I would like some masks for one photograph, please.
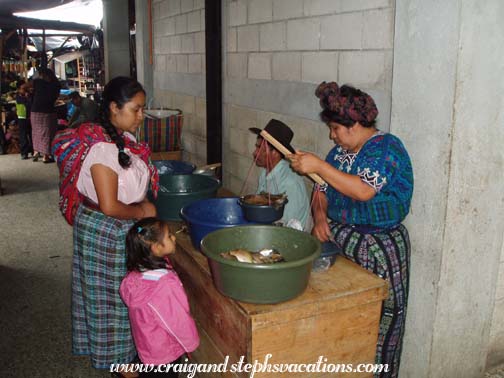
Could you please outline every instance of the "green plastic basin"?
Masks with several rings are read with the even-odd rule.
[[[218,230],[206,235],[201,242],[201,250],[207,256],[214,284],[221,293],[234,299],[245,302],[266,304],[286,301],[299,295],[307,288],[312,266],[312,261],[320,255],[321,245],[319,241],[308,233],[284,227],[265,225],[247,225]],[[236,249],[243,249],[253,251],[257,251],[265,248],[274,248],[281,253],[286,261],[273,264],[250,264],[226,259],[220,256],[220,253]]]
[[[212,177],[204,175],[190,174],[192,175],[160,175],[160,189],[156,200],[152,199],[156,207],[158,217],[167,221],[177,221],[181,220],[180,215],[180,210],[185,206],[198,200],[216,197],[217,191],[220,186],[220,181]]]

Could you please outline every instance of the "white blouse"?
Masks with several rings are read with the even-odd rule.
[[[97,164],[101,164],[113,170],[118,176],[118,200],[125,204],[129,204],[141,202],[145,197],[149,186],[150,176],[148,168],[144,161],[138,156],[131,153],[129,149],[125,147],[125,152],[131,157],[131,165],[126,169],[121,167],[118,160],[118,148],[114,143],[100,142],[92,146],[85,159],[81,168],[77,184],[77,188],[81,194],[88,198],[95,203],[99,203],[91,174],[91,167]],[[125,133],[129,138],[134,139],[129,133]]]

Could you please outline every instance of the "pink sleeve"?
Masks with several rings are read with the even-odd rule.
[[[118,160],[118,150],[116,145],[111,143],[101,142],[92,146],[84,162],[83,168],[90,169],[94,164],[100,164],[112,169],[115,173],[119,174],[120,166]]]
[[[91,167],[96,164],[102,164],[117,173],[120,168],[117,157],[118,154],[116,145],[111,143],[99,142],[91,147],[82,165],[77,184],[77,188],[79,192],[92,201],[98,204],[98,201],[96,192],[91,174]]]
[[[147,165],[138,156],[134,155],[127,149],[124,151],[131,157],[131,164],[129,168],[125,169],[120,166],[118,159],[118,150],[116,145],[112,143],[102,142],[96,144],[91,148],[86,157],[82,166],[77,185],[78,190],[85,196],[98,204],[97,196],[91,174],[91,168],[93,165],[100,164],[113,170],[118,176],[118,200],[126,204],[137,203],[144,199],[148,189],[150,178]]]
[[[155,315],[161,327],[174,337],[183,349],[187,352],[192,352],[199,346],[199,337],[195,323],[189,311],[189,304],[183,287],[178,277],[174,274],[169,274],[161,279],[160,282],[166,289],[162,290],[148,305]]]

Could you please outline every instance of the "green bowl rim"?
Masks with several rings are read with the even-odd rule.
[[[208,234],[201,240],[200,244],[201,250],[206,257],[217,262],[227,265],[240,268],[249,269],[273,270],[298,267],[310,263],[320,256],[321,252],[321,242],[313,236],[306,232],[293,229],[292,228],[282,227],[287,232],[298,233],[302,233],[312,239],[316,244],[316,250],[311,254],[301,259],[293,261],[275,263],[273,264],[257,264],[245,263],[226,259],[220,256],[220,254],[215,254],[207,251],[207,248],[204,243],[208,236],[216,234],[214,237],[218,237],[218,234],[229,232],[242,228],[277,228],[281,226],[263,225],[241,225],[217,230]]]
[[[161,194],[163,197],[172,196],[182,197],[189,196],[196,194],[203,194],[210,193],[217,190],[222,186],[222,182],[217,178],[205,175],[195,174],[178,174],[176,175],[162,175],[165,176],[170,176],[170,178],[181,176],[197,176],[204,177],[203,181],[207,181],[212,183],[212,185],[206,188],[202,189],[198,191],[184,192],[178,192],[174,191],[164,192],[158,191],[158,199]]]

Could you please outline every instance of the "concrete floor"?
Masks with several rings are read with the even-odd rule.
[[[72,243],[72,230],[58,211],[58,171],[55,164],[34,163],[30,160],[21,161],[18,154],[0,156],[0,177],[4,193],[0,200],[0,377],[39,377],[43,378],[84,377],[111,377],[109,372],[92,369],[87,357],[75,357],[71,353],[70,290]]]
[[[0,178],[4,192],[0,199],[0,377],[19,378],[29,377],[51,378],[110,377],[110,373],[93,369],[87,357],[79,357],[71,355],[70,289],[72,245],[72,229],[65,221],[58,209],[58,171],[55,164],[34,163],[30,160],[22,161],[18,155],[1,155],[0,160]],[[504,378],[504,368],[497,368],[485,374],[485,378]]]
[[[485,374],[484,378],[504,378],[504,366],[503,366],[491,370],[486,373]]]

